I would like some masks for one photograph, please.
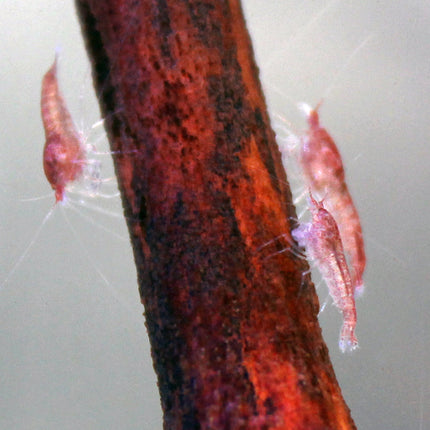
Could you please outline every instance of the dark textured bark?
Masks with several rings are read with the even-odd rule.
[[[78,0],[77,4],[88,49],[93,62],[96,87],[102,103],[137,266],[139,285],[160,390],[165,429],[355,429],[338,387],[317,320],[318,302],[312,284],[302,281],[303,262],[287,251],[271,258],[264,258],[287,244],[281,239],[259,251],[261,244],[290,230],[289,217],[295,214],[280,157],[269,122],[249,39],[238,0]]]

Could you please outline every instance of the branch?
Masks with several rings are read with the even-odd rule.
[[[159,387],[166,429],[355,429],[350,413],[341,395],[317,321],[318,302],[312,283],[301,281],[306,264],[287,252],[266,258],[286,245],[281,239],[261,250],[261,245],[282,234],[290,235],[289,220],[295,213],[274,135],[271,128],[239,0],[76,0],[88,51],[92,59],[95,82],[105,117],[136,263],[139,284]]]

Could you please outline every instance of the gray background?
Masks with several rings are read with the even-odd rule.
[[[428,222],[430,171],[429,127],[430,107],[430,3],[424,0],[392,1],[272,1],[246,0],[244,5],[271,111],[287,118],[298,131],[306,126],[294,103],[304,101],[314,105],[324,96],[320,117],[336,139],[344,159],[348,180],[363,223],[368,261],[365,296],[358,302],[358,329],[360,349],[352,354],[342,355],[336,346],[341,317],[331,305],[319,317],[342,390],[359,429],[430,429],[429,275],[427,270],[430,238]],[[61,48],[60,79],[64,94],[77,122],[83,122],[86,129],[99,118],[89,76],[89,69],[72,1],[24,1],[3,0],[0,21],[0,99],[2,115],[0,122],[0,345],[0,429],[161,429],[161,412],[126,230],[122,219],[89,210],[90,203],[120,215],[119,199],[86,199],[86,208],[56,208],[18,267],[12,270],[52,206],[53,196],[42,171],[41,156],[44,140],[39,110],[40,81],[53,59],[56,46]],[[104,178],[112,175],[108,157],[104,157]],[[114,254],[120,263],[114,270],[111,262]],[[319,290],[322,300],[327,296],[323,285]],[[350,56],[365,39],[363,47]]]

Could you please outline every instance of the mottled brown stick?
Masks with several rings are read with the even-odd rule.
[[[317,321],[318,303],[313,286],[301,276],[305,263],[287,252],[266,258],[287,243],[281,239],[262,249],[258,249],[267,241],[290,231],[289,217],[295,214],[280,157],[270,125],[239,0],[76,0],[93,67],[109,134],[137,267],[139,284],[161,397],[165,429],[351,429],[355,427],[340,392]]]

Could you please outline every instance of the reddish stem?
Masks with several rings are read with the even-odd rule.
[[[250,42],[238,0],[77,0],[83,30],[93,63],[95,80],[115,157],[115,164],[134,251],[141,295],[160,390],[165,429],[351,429],[355,427],[340,392],[317,321],[318,301],[313,287],[308,281],[302,282],[303,263],[287,252],[265,259],[282,241],[258,251],[262,244],[279,235],[290,231],[289,217],[295,214],[280,157],[269,121]]]

